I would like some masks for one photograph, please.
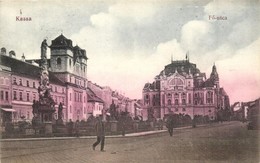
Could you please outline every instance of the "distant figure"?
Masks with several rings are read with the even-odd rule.
[[[73,123],[71,119],[70,119],[67,125],[68,125],[68,132],[69,136],[72,136],[73,130]]]
[[[101,151],[104,152],[105,150],[104,151],[105,136],[105,129],[104,122],[102,122],[102,116],[99,116],[98,119],[97,123],[95,125],[96,133],[97,137],[97,141],[94,143],[92,147],[93,147],[93,150],[95,150],[95,148],[101,141]]]
[[[174,123],[173,116],[169,116],[167,119],[166,124],[167,129],[168,127],[168,131],[171,137],[173,135],[173,131]]]
[[[158,121],[158,130],[163,130],[163,121],[164,120],[160,119]]]
[[[58,109],[58,119],[62,119],[62,114],[63,106],[61,102],[60,103]]]
[[[80,124],[78,119],[75,123],[75,131],[76,137],[79,137],[79,128]]]

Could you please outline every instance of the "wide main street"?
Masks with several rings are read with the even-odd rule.
[[[201,163],[214,162],[248,162],[259,162],[259,130],[247,130],[245,123],[237,122],[226,122],[221,124],[214,124],[206,126],[194,128],[175,129],[173,137],[170,137],[167,132],[159,133],[150,135],[131,137],[106,138],[105,147],[106,152],[99,152],[99,145],[94,152],[91,146],[95,140],[94,138],[74,138],[58,140],[46,140],[20,141],[1,141],[1,162],[4,163],[10,162],[19,163],[42,163],[51,162],[84,163],[93,162],[97,163],[110,162],[140,162],[144,163],[161,162],[197,162]]]

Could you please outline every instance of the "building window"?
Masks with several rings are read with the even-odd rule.
[[[208,110],[208,112],[211,112],[211,110]]]
[[[74,93],[75,101],[77,100],[77,96],[76,95],[78,94]]]
[[[149,99],[149,95],[146,95],[146,99]]]
[[[30,119],[30,114],[28,110],[27,115],[27,119]]]
[[[17,94],[15,90],[13,93],[13,99],[16,100],[17,100]]]
[[[10,99],[9,98],[9,94],[6,90],[6,100]]]
[[[178,108],[175,108],[175,111],[178,112]]]
[[[33,88],[36,88],[35,83],[34,81],[33,84]]]
[[[13,84],[17,85],[16,79],[17,78],[13,77]]]
[[[61,58],[57,58],[57,65],[61,65]]]
[[[57,87],[55,85],[55,92],[57,92]]]
[[[22,85],[22,79],[19,79],[19,85],[23,86]]]
[[[167,103],[169,105],[171,105],[171,100],[169,99]]]
[[[36,100],[36,94],[33,94],[33,100]]]
[[[209,91],[208,93],[207,91],[206,98],[206,103],[211,104],[213,103],[213,92]]]
[[[191,94],[189,92],[188,97],[189,104],[191,104]]]
[[[185,112],[186,110],[186,108],[182,108],[182,111]]]
[[[1,91],[1,100],[4,100],[4,91]]]
[[[4,85],[4,78],[0,78],[0,84],[3,85]]]
[[[27,87],[29,87],[29,81],[27,79]]]
[[[182,104],[185,105],[186,103],[186,99],[182,99]]]
[[[80,94],[80,102],[82,102],[82,94]]]
[[[175,99],[175,105],[179,105],[179,100],[177,99]]]
[[[72,113],[72,109],[70,104],[70,113]]]
[[[27,93],[27,101],[30,101],[29,97],[29,93]]]
[[[86,114],[86,108],[84,106],[84,114]]]
[[[69,59],[69,64],[71,67],[71,59]]]
[[[167,95],[168,98],[171,98],[172,96],[169,92]]]
[[[23,100],[22,93],[23,92],[19,92],[20,100],[22,101]]]

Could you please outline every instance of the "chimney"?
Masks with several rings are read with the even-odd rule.
[[[4,47],[1,48],[1,53],[0,54],[2,55],[6,55],[6,48]]]

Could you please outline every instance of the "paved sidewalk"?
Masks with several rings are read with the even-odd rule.
[[[4,139],[0,139],[0,142],[15,141],[29,141],[46,140],[57,140],[74,139],[96,139],[96,136],[82,136],[78,137],[51,137],[33,138],[22,138]],[[161,130],[157,130],[149,131],[140,132],[125,134],[125,136],[119,135],[108,135],[105,137],[110,138],[116,138],[131,137],[135,137],[148,135],[162,133],[168,131],[165,129]],[[182,127],[174,128],[174,130],[178,130],[182,129],[193,128],[190,126],[186,126]],[[204,124],[202,125],[197,125],[197,127],[209,126],[213,124]]]

